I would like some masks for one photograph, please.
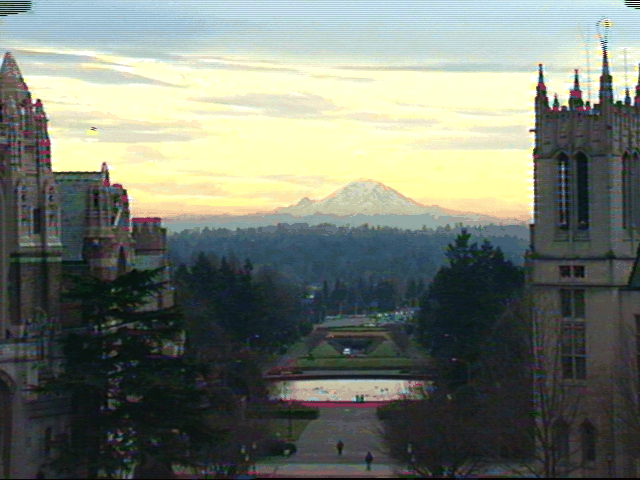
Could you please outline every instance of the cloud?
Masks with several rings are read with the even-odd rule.
[[[287,174],[277,174],[273,175],[262,175],[257,178],[281,182],[284,182],[307,187],[312,186],[316,187],[330,184],[341,185],[345,183],[344,181],[335,179],[325,175],[311,175],[307,176],[303,175]]]
[[[97,127],[97,135],[91,138],[101,142],[116,143],[148,143],[157,142],[188,141],[198,138],[205,138],[216,134],[211,132],[202,130],[200,122],[194,121],[177,121],[158,123],[143,121],[125,120],[111,114],[99,113],[57,112],[49,115],[52,134],[61,131],[63,137],[69,139],[77,138],[87,139],[87,131],[92,127]]]
[[[143,183],[127,181],[127,190],[138,190],[150,193],[166,195],[212,197],[234,197],[221,184],[205,182],[198,183],[170,182],[163,182]]]
[[[375,82],[376,80],[372,78],[364,77],[351,77],[334,75],[320,74],[313,74],[309,77],[320,79],[334,79],[346,81],[359,82],[364,83]]]
[[[477,73],[481,72],[494,73],[515,73],[513,72],[535,73],[535,67],[532,67],[531,63],[502,63],[480,62],[440,62],[429,65],[339,65],[332,67],[333,69],[364,71],[395,71],[418,72],[470,72]]]
[[[155,148],[144,145],[130,145],[125,148],[124,160],[126,160],[127,164],[164,161],[169,160]]]
[[[396,130],[409,130],[414,129],[417,127],[432,127],[440,123],[438,120],[421,118],[400,118],[385,114],[381,114],[370,112],[356,112],[344,115],[341,118],[368,123],[375,124],[377,129]]]
[[[415,150],[502,150],[506,149],[527,150],[532,148],[532,142],[528,136],[526,127],[521,125],[514,126],[476,126],[472,127],[467,130],[449,129],[444,129],[444,131],[451,131],[457,133],[452,136],[440,136],[407,143],[408,148]]]
[[[96,67],[83,65],[65,65],[61,64],[49,65],[33,65],[25,64],[24,69],[21,65],[21,70],[25,78],[43,76],[70,78],[83,81],[91,84],[106,85],[117,85],[121,86],[134,85],[143,85],[184,88],[185,86],[151,78],[141,75],[113,70],[109,68]]]
[[[245,113],[249,115],[257,113],[273,117],[296,118],[314,118],[323,117],[325,112],[332,112],[340,110],[332,101],[318,95],[307,93],[272,94],[256,93],[223,97],[213,97],[191,98],[192,101],[251,109]]]

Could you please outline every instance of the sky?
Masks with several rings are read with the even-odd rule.
[[[351,181],[363,178],[376,180],[425,205],[528,221],[531,214],[533,174],[532,149],[533,106],[538,63],[543,63],[548,92],[566,105],[575,67],[580,69],[583,98],[588,98],[587,60],[589,56],[592,101],[596,99],[602,55],[596,40],[596,22],[605,16],[612,21],[609,47],[616,97],[624,95],[626,51],[628,84],[633,88],[637,82],[640,53],[640,11],[625,6],[624,0],[338,0],[195,0],[72,0],[35,0],[31,12],[0,19],[0,45],[14,56],[33,97],[42,99],[49,121],[54,171],[99,171],[103,160],[108,164],[112,183],[121,183],[128,191],[134,216],[235,215],[272,211],[298,202],[303,197],[320,200]]]

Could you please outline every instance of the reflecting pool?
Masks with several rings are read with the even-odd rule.
[[[274,382],[269,388],[270,398],[275,399],[286,399],[302,401],[356,401],[356,395],[364,395],[364,401],[388,401],[406,398],[419,398],[419,391],[425,390],[429,392],[433,382],[419,380],[418,381],[399,379],[327,379],[325,380],[299,380]]]

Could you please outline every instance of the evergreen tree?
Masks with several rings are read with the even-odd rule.
[[[470,244],[471,235],[464,230],[457,237],[454,244],[448,246],[446,255],[450,265],[440,269],[421,301],[421,309],[418,321],[418,331],[422,342],[434,355],[443,359],[458,358],[460,364],[466,368],[477,360],[479,344],[508,304],[519,295],[524,284],[523,269],[505,260],[500,248],[496,249],[486,239],[480,249],[476,243]]]
[[[74,285],[65,297],[82,305],[82,329],[67,334],[62,343],[65,360],[63,372],[57,377],[44,381],[35,390],[42,395],[59,394],[71,397],[73,409],[71,442],[61,447],[52,467],[66,476],[80,475],[86,478],[120,475],[130,461],[152,457],[164,464],[180,463],[184,465],[192,464],[196,460],[190,453],[195,443],[203,441],[210,434],[198,408],[199,392],[195,380],[196,367],[183,358],[163,355],[163,348],[166,342],[175,340],[184,328],[182,315],[177,307],[154,311],[139,311],[147,298],[161,290],[162,284],[153,280],[163,269],[150,271],[134,270],[111,281],[105,281],[92,277],[69,276]]]

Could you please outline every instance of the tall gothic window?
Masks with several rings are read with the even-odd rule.
[[[42,232],[42,212],[40,208],[34,208],[33,211],[33,233],[36,234],[41,234]]]
[[[578,229],[583,230],[589,230],[589,192],[588,169],[588,159],[583,153],[579,153],[576,157],[577,177],[577,202],[578,224]]]
[[[630,220],[633,226],[636,227],[640,226],[640,158],[636,152],[631,159],[631,172],[633,181],[631,184],[631,200],[632,206]]]
[[[622,212],[623,228],[628,228],[632,226],[632,193],[633,177],[631,157],[626,152],[622,159]]]
[[[19,229],[21,235],[31,235],[31,214],[30,207],[27,200],[28,190],[26,186],[22,185],[18,185],[16,188],[16,192],[18,209],[20,217],[20,222]]]
[[[596,460],[596,431],[594,426],[589,420],[585,420],[580,427],[582,458],[582,463],[592,462]]]
[[[562,153],[558,159],[558,197],[559,225],[561,229],[568,229],[570,224],[570,184],[571,180],[570,163],[569,158]]]
[[[46,190],[47,229],[49,234],[54,235],[59,235],[58,230],[58,212],[57,205],[55,201],[55,189],[53,186],[49,186]]]
[[[585,306],[585,290],[560,289],[560,296],[562,320],[560,336],[560,347],[562,371],[562,375],[564,379],[571,379],[582,380],[586,379],[586,339]]]

